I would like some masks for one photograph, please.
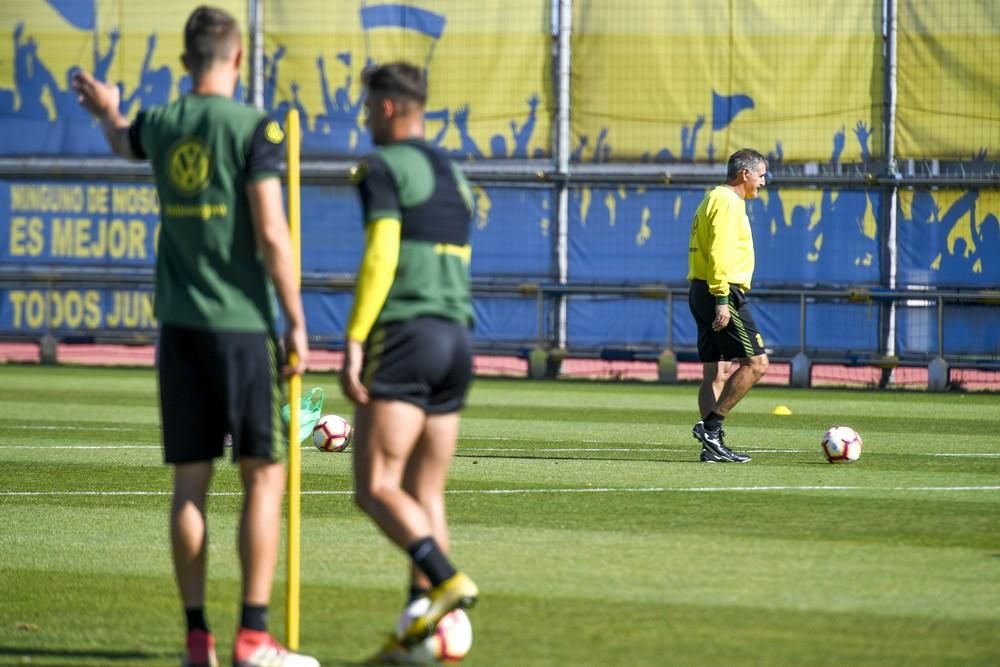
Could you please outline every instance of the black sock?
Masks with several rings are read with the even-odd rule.
[[[413,584],[411,584],[409,591],[409,596],[407,600],[407,604],[411,603],[418,598],[423,597],[427,595],[429,591],[426,587]]]
[[[241,621],[240,626],[244,628],[256,631],[267,631],[267,615],[268,609],[267,605],[251,605],[244,602],[242,609]]]
[[[414,563],[430,580],[432,586],[436,586],[457,572],[431,536],[417,540],[406,549]]]
[[[204,607],[198,607],[194,608],[185,608],[185,613],[187,626],[187,630],[189,633],[194,630],[200,630],[208,632],[208,628],[204,613]]]
[[[723,421],[725,417],[716,413],[715,411],[711,411],[703,420],[705,429],[709,431],[718,431],[722,426]]]

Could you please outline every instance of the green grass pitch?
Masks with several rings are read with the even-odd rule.
[[[690,430],[695,417],[695,386],[478,380],[471,394],[449,487],[453,558],[483,589],[480,604],[470,612],[476,639],[465,666],[708,665],[994,665],[1000,662],[1000,401],[996,395],[755,388],[726,422],[730,445],[755,455],[750,465],[702,465]],[[170,473],[161,463],[154,371],[148,369],[0,366],[0,665],[98,666],[179,664],[184,629],[169,558],[166,521]],[[406,561],[351,503],[349,454],[324,454],[307,445],[303,447],[301,647],[328,665],[355,665],[378,646],[401,608],[406,582]],[[208,617],[227,665],[237,618],[239,581],[234,542],[240,490],[233,466],[220,463],[209,504],[211,535]],[[835,466],[824,462],[817,443],[826,427],[843,422],[859,430],[866,446],[858,464]],[[333,374],[304,377],[303,387],[322,386],[328,395],[326,411],[350,415]],[[284,631],[284,560],[271,607],[271,627],[280,638]],[[792,409],[791,417],[770,414],[779,403]]]

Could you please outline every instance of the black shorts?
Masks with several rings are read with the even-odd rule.
[[[472,377],[472,351],[470,334],[466,327],[454,321],[433,317],[419,317],[411,320],[389,323],[373,330],[366,341],[362,380],[372,399],[403,401],[418,406],[429,414],[446,414],[459,411],[463,407]]]
[[[285,456],[287,439],[280,411],[284,399],[279,375],[275,340],[268,334],[252,332],[216,332],[163,324],[160,333],[157,361],[165,462],[170,463],[207,461],[223,456],[225,434],[232,434],[232,460],[242,457],[280,460]]]
[[[702,362],[712,362],[757,356],[765,354],[764,342],[750,311],[747,298],[742,290],[734,286],[730,286],[729,299],[730,321],[727,327],[717,332],[713,331],[712,326],[716,316],[716,307],[715,296],[711,294],[705,281],[695,280],[690,283],[689,296],[689,305],[697,325],[697,342],[699,357]]]

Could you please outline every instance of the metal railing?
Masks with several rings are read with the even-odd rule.
[[[801,352],[816,360],[850,365],[923,364],[936,356],[954,364],[971,367],[994,368],[1000,363],[1000,350],[984,350],[970,354],[948,354],[946,343],[947,305],[1000,306],[1000,290],[934,291],[893,290],[882,288],[758,288],[751,293],[755,304],[798,303],[798,344],[778,344],[768,350],[776,360],[786,360]],[[676,307],[687,308],[688,286],[653,283],[636,285],[564,284],[529,281],[496,281],[479,279],[472,282],[473,297],[511,297],[535,301],[535,338],[492,340],[477,338],[477,352],[526,355],[531,349],[557,350],[568,356],[650,359],[666,349],[687,357],[693,355],[695,340],[682,340],[673,326]],[[844,350],[823,343],[829,336],[811,336],[807,325],[810,309],[836,303],[881,305],[891,303],[912,308],[933,308],[936,344],[918,353],[890,354],[884,349],[872,348]],[[563,298],[606,297],[662,301],[664,305],[663,338],[628,342],[609,340],[603,345],[577,347],[560,344],[554,312]],[[154,279],[152,267],[117,270],[93,268],[68,269],[38,266],[32,269],[0,269],[0,289],[62,290],[117,289],[152,292]],[[35,330],[0,331],[0,339],[36,340],[47,334],[75,341],[113,341],[148,344],[155,339],[154,329],[55,330],[47,325]],[[302,278],[303,293],[350,293],[356,284],[351,276],[305,273]],[[342,332],[311,331],[311,344],[319,348],[338,349],[343,345]]]

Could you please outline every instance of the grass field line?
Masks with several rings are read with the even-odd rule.
[[[621,447],[589,448],[517,448],[501,447],[495,448],[463,447],[458,450],[459,453],[482,452],[617,452],[621,453],[678,452],[691,451],[691,448],[670,448],[664,447],[630,448]],[[963,457],[1000,457],[1000,452],[974,453],[932,452],[912,452],[907,455],[922,456]],[[815,450],[801,449],[787,449],[765,448],[743,447],[742,450],[758,453],[813,453]]]
[[[520,447],[460,447],[457,454],[492,453],[523,453],[527,452],[558,453],[644,453],[667,452],[691,452],[691,447],[547,447],[542,448]],[[0,445],[0,449],[26,450],[30,449],[45,450],[71,449],[76,450],[98,450],[161,449],[161,445]],[[908,456],[995,458],[1000,458],[1000,452],[974,452],[970,453],[952,452],[910,452]],[[814,450],[785,448],[761,448],[745,447],[745,451],[757,453],[791,453],[795,454],[814,453]],[[305,451],[311,451],[313,447],[305,445],[300,448]]]
[[[672,493],[759,492],[815,491],[865,491],[898,492],[981,492],[1000,491],[1000,485],[962,486],[908,486],[886,487],[851,485],[761,485],[757,486],[706,486],[684,487],[619,487],[537,488],[507,489],[456,489],[445,491],[451,495],[503,495],[593,493]],[[172,491],[146,491],[142,490],[126,491],[66,490],[62,491],[0,491],[0,497],[84,496],[170,496]],[[313,490],[302,491],[300,495],[321,496],[332,496],[353,495],[353,490]],[[227,492],[209,492],[208,496],[223,497],[243,496],[241,491]]]

